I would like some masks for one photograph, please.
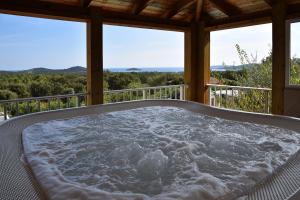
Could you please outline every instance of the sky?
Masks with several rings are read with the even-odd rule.
[[[226,30],[224,31],[216,31],[211,33],[211,65],[218,65],[222,64],[231,65],[237,65],[241,64],[235,45],[237,44],[241,47],[240,48],[246,51],[249,57],[257,57],[257,61],[260,62],[262,58],[264,58],[269,55],[269,53],[272,47],[272,24],[265,24],[261,25],[239,28]]]
[[[86,25],[83,23],[25,17],[10,15],[0,14],[0,70],[19,70],[37,67],[43,67],[55,69],[67,68],[73,66],[86,66]],[[103,37],[104,63],[104,68],[121,67],[182,67],[184,64],[184,34],[180,32],[175,32],[114,26],[104,25]],[[271,24],[262,25],[214,32],[211,33],[211,65],[220,65],[224,63],[227,65],[240,65],[239,59],[235,48],[235,44],[239,44],[247,53],[258,57],[258,62],[267,55],[271,49],[272,37],[271,28]],[[291,25],[292,37],[291,54],[300,56],[300,23]]]

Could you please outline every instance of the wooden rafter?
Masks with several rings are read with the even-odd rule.
[[[273,1],[274,0],[264,0],[265,3],[272,7]]]
[[[199,21],[203,11],[203,4],[204,0],[197,0],[196,10],[195,15],[195,21]]]
[[[247,26],[261,24],[266,23],[270,23],[272,14],[271,10],[269,9],[270,10],[261,11],[253,13],[234,16],[223,19],[219,19],[208,21],[206,24],[206,30],[213,31],[226,29],[230,28],[234,28]]]
[[[252,13],[245,14],[229,17],[222,19],[212,19],[207,21],[205,29],[209,31],[214,31],[240,27],[255,25],[269,23],[273,22],[272,21],[272,12],[271,8],[266,10],[260,11]],[[287,12],[286,19],[290,21],[296,20],[297,22],[300,17],[300,12],[299,14],[300,7],[300,3],[297,4],[287,5]]]
[[[203,12],[202,16],[204,21],[209,22],[215,20],[215,18],[209,14],[205,12]]]
[[[164,18],[160,15],[135,15],[130,12],[121,12],[110,10],[106,10],[96,5],[94,6],[84,7],[80,6],[78,2],[73,4],[67,3],[69,4],[62,3],[58,1],[26,0],[0,0],[0,13],[27,16],[55,19],[87,22],[91,19],[90,12],[91,9],[95,8],[102,18],[103,23],[137,27],[158,29],[180,31],[186,31],[190,26],[190,22],[194,22],[197,10],[196,0],[191,5],[189,13],[193,13],[195,14],[184,15],[185,19],[180,18],[172,19]],[[236,15],[232,15],[236,12],[231,12],[231,16],[223,18],[215,17],[215,14],[211,15],[203,10],[200,12],[203,14],[198,14],[200,21],[205,21],[206,30],[220,30],[229,28],[240,27],[251,25],[254,25],[271,22],[271,9],[266,6],[266,9],[261,11],[242,13]],[[296,4],[288,4],[286,7],[287,10],[286,19],[292,21],[300,18],[300,3]],[[272,5],[276,4],[276,0],[272,0],[273,4]],[[171,12],[167,9],[164,9],[164,12]],[[219,0],[207,0],[216,2]],[[177,14],[182,9],[178,9]],[[228,0],[221,0],[225,2]],[[142,0],[138,0],[139,3]],[[183,3],[185,0],[181,0]]]
[[[194,0],[178,0],[163,16],[165,18],[169,19],[171,18],[184,9],[195,4],[197,2]]]
[[[216,8],[228,16],[232,16],[242,14],[241,10],[237,7],[233,5],[225,0],[208,0],[213,4],[214,4]]]
[[[42,1],[30,0],[22,1],[0,0],[0,13],[11,14],[26,16],[46,18],[55,19],[75,21],[90,21],[90,8],[85,8],[78,6],[74,6],[61,4]],[[101,17],[103,17],[103,23],[128,26],[132,26],[146,28],[153,28],[166,30],[183,31],[190,25],[186,22],[166,19],[162,19],[157,17],[152,17],[128,14],[110,11],[104,11],[98,8],[97,7],[97,12],[101,13]]]
[[[178,21],[170,19],[155,18],[146,16],[136,15],[129,15],[124,13],[108,12],[103,11],[102,10],[101,15],[103,17],[103,21],[105,24],[118,25],[122,25],[134,27],[150,28],[168,30],[180,31],[184,31],[189,27],[189,23],[188,22]]]
[[[1,0],[0,3],[0,12],[2,13],[20,15],[45,18],[59,19],[75,21],[85,21],[89,19],[88,11],[86,8],[78,7],[80,6],[75,6],[60,4],[34,0],[18,1],[5,0]]]
[[[134,0],[133,6],[131,12],[132,14],[137,15],[141,13],[147,6],[151,0]]]
[[[93,0],[80,0],[80,5],[85,8],[89,7],[89,6]]]
[[[196,5],[191,8],[191,14],[188,21],[191,22],[207,21],[211,21],[215,19],[215,18],[210,15],[206,12],[205,13],[204,6],[204,0],[196,0],[195,4]]]
[[[298,20],[300,17],[300,12],[299,14],[300,7],[300,3],[297,4],[287,5],[288,6],[287,9],[288,12],[287,19],[292,22],[292,21],[297,22],[298,22]]]

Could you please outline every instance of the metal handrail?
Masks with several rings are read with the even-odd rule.
[[[38,100],[42,100],[57,99],[61,99],[70,97],[85,96],[89,94],[87,93],[77,93],[75,94],[58,95],[50,96],[34,97],[27,98],[23,98],[8,100],[0,100],[0,104],[9,103],[25,102]]]
[[[12,115],[12,114],[11,113],[13,109],[15,113],[14,116],[20,115],[20,104],[25,102],[25,113],[38,112],[43,111],[42,107],[44,102],[44,108],[48,110],[75,107],[80,107],[86,105],[86,99],[85,99],[88,95],[88,93],[79,93],[75,94],[71,94],[50,96],[36,97],[26,98],[7,100],[0,100],[0,104],[3,108],[4,115],[4,119],[7,120],[8,114]],[[105,98],[109,96],[109,103],[114,102],[130,101],[134,100],[143,99],[179,99],[184,100],[185,92],[185,85],[181,84],[182,85],[172,85],[152,87],[137,88],[133,89],[113,90],[104,91]],[[74,96],[75,98],[75,105],[71,106],[71,101]],[[50,103],[55,101],[58,103],[53,109],[53,104]],[[114,95],[118,95],[116,100]],[[33,107],[31,103],[35,103]],[[67,100],[64,102],[62,101]]]
[[[109,90],[103,92],[105,93],[112,93],[123,92],[138,91],[153,89],[167,88],[171,88],[183,86],[185,85],[183,84],[179,85],[174,85],[160,86],[150,87],[136,88],[130,89],[114,90]]]
[[[272,89],[270,88],[253,87],[241,86],[222,85],[216,84],[207,84],[209,91],[209,102],[210,106],[219,107],[242,110],[253,112],[257,112],[270,113],[271,101],[271,95]],[[245,97],[249,98],[249,95],[243,91],[257,91],[259,98],[254,98],[255,105],[250,99],[250,104],[242,105],[240,103]],[[250,97],[253,101],[253,96],[250,96]],[[254,106],[259,106],[257,107]]]
[[[78,93],[74,94],[59,95],[49,96],[35,97],[25,98],[21,98],[9,100],[0,100],[0,104],[7,103],[26,102],[28,101],[41,100],[55,99],[71,97],[84,96],[88,95],[88,93]],[[168,88],[172,88],[181,86],[185,86],[182,84],[180,85],[169,85],[165,86],[149,87],[137,88],[131,89],[113,90],[107,90],[103,92],[105,93],[117,93],[122,92],[139,91],[153,89]]]

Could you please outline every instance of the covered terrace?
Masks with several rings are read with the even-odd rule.
[[[273,42],[272,93],[272,114],[297,115],[300,111],[297,101],[300,97],[299,89],[288,85],[289,62],[290,56],[290,23],[296,21],[300,14],[300,0],[225,0],[111,0],[21,0],[1,0],[0,5],[0,12],[9,14],[85,22],[87,29],[87,81],[88,105],[101,104],[103,103],[103,24],[107,24],[185,32],[185,38],[185,55],[184,78],[186,87],[185,99],[207,104],[209,102],[208,87],[210,72],[210,32],[219,30],[268,23],[272,23]]]
[[[185,92],[179,93],[186,95],[184,99],[209,105],[210,55],[210,33],[214,31],[266,23],[272,23],[273,42],[272,67],[272,114],[300,116],[300,88],[289,84],[290,38],[290,24],[300,19],[300,0],[149,0],[0,0],[0,13],[64,20],[86,22],[87,48],[87,105],[104,104],[103,73],[103,24],[166,30],[183,32],[185,36],[184,43],[185,60],[184,75]],[[119,105],[89,107],[64,111],[47,112],[15,118],[0,125],[1,144],[0,149],[0,199],[46,199],[46,196],[35,179],[29,166],[25,164],[24,151],[22,144],[22,131],[28,126],[42,121],[71,118],[83,115],[97,114],[116,110]],[[175,106],[202,111],[206,115],[239,121],[251,122],[258,124],[264,122],[268,125],[275,126],[300,132],[300,123],[298,119],[278,116],[262,115],[209,108],[197,103],[181,101],[139,101],[123,103],[122,110],[147,106],[156,106],[160,103],[165,106]],[[278,170],[274,179],[273,175],[260,190],[254,190],[253,195],[249,195],[247,199],[299,199],[300,193],[300,153],[296,153],[289,162]],[[81,194],[75,191],[74,196]],[[58,187],[55,183],[50,187]]]

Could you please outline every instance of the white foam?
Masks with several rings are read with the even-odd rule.
[[[162,199],[206,200],[219,198],[230,199],[242,193],[270,174],[299,149],[300,137],[298,133],[288,130],[269,126],[232,121],[198,114],[182,109],[171,107],[149,107],[125,111],[112,112],[107,114],[86,116],[72,119],[51,121],[35,124],[25,129],[23,133],[23,140],[26,157],[40,183],[48,195],[50,199],[98,199],[117,200]]]

